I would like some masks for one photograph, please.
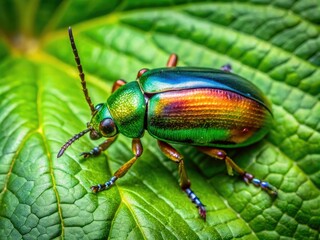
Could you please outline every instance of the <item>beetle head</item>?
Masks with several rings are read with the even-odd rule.
[[[95,106],[96,111],[93,115],[90,122],[87,127],[90,129],[90,138],[93,140],[100,139],[98,138],[104,137],[109,138],[115,136],[118,132],[117,126],[116,125],[106,105],[102,103]]]

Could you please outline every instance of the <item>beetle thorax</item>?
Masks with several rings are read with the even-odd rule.
[[[107,106],[114,121],[118,128],[119,132],[128,137],[133,138],[138,138],[142,136],[144,131],[144,125],[146,110],[146,105],[144,95],[139,86],[138,82],[134,81],[126,84],[121,87],[110,96],[107,101]]]

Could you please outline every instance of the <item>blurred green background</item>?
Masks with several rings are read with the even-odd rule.
[[[320,217],[320,102],[320,2],[316,0],[189,1],[173,0],[72,1],[6,0],[0,3],[0,239],[106,239],[293,239],[319,239]],[[131,141],[123,136],[107,151],[97,158],[83,159],[78,154],[98,145],[86,136],[73,144],[62,158],[57,159],[56,154],[67,139],[84,129],[90,118],[90,111],[83,96],[67,33],[68,26],[72,26],[86,76],[91,97],[95,104],[105,101],[110,94],[112,83],[119,78],[134,81],[138,69],[163,67],[170,53],[175,52],[180,56],[179,65],[219,68],[226,63],[232,64],[234,72],[254,82],[271,99],[274,116],[274,125],[269,135],[262,141],[249,147],[227,151],[229,155],[243,168],[268,181],[279,189],[279,195],[275,200],[259,189],[246,185],[238,176],[228,177],[224,163],[209,158],[191,147],[177,146],[186,157],[186,167],[194,190],[206,206],[208,213],[206,223],[199,217],[197,211],[180,189],[178,183],[177,166],[161,154],[155,141],[146,133],[143,139],[144,153],[130,172],[111,189],[95,195],[90,192],[90,186],[107,180],[131,155]]]

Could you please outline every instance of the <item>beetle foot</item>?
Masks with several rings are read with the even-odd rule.
[[[198,207],[199,214],[204,220],[205,222],[206,220],[206,210],[204,206],[204,205]]]
[[[84,158],[87,158],[93,156],[98,156],[101,152],[100,148],[99,147],[95,147],[89,152],[84,152],[80,154],[80,156],[84,156]]]
[[[275,196],[277,196],[277,189],[268,182],[262,181],[260,179],[254,178],[254,176],[252,174],[248,173],[245,172],[242,176],[244,181],[248,184],[251,183],[255,185],[257,187],[259,187],[264,190],[270,195]]]
[[[185,191],[187,195],[194,204],[196,204],[197,209],[198,207],[199,214],[205,221],[206,219],[206,211],[205,207],[200,200],[190,188],[187,188],[183,191]]]
[[[92,185],[90,189],[94,192],[92,193],[95,193],[108,189],[114,184],[117,179],[116,175],[115,177],[114,175],[110,180],[103,184],[100,184],[93,186]]]

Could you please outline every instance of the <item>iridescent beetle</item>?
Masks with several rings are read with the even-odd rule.
[[[116,171],[111,179],[104,183],[91,187],[93,192],[98,192],[111,187],[117,179],[123,177],[131,167],[142,154],[143,148],[140,139],[146,130],[157,140],[161,151],[170,159],[178,164],[179,169],[180,187],[197,207],[202,218],[206,219],[206,211],[203,204],[190,187],[190,181],[185,170],[183,157],[170,143],[183,144],[195,146],[202,152],[214,158],[225,161],[229,175],[236,171],[246,183],[252,183],[266,191],[271,195],[277,195],[276,189],[267,182],[261,181],[243,170],[228,157],[225,151],[217,148],[233,148],[245,146],[258,141],[265,136],[271,126],[272,118],[271,108],[265,97],[257,87],[245,79],[230,72],[231,66],[225,66],[220,70],[207,68],[177,67],[177,55],[172,54],[168,60],[167,67],[149,70],[144,68],[138,72],[136,81],[127,83],[121,79],[114,83],[111,95],[105,103],[98,104],[94,107],[89,96],[84,75],[74,40],[71,28],[69,28],[69,35],[71,44],[80,75],[82,87],[86,100],[91,110],[92,117],[85,130],[75,135],[63,145],[57,156],[61,157],[67,148],[75,141],[90,131],[90,138],[94,140],[105,137],[105,141],[90,151],[82,153],[85,158],[98,155],[112,144],[120,133],[132,139],[132,151],[134,156]]]

